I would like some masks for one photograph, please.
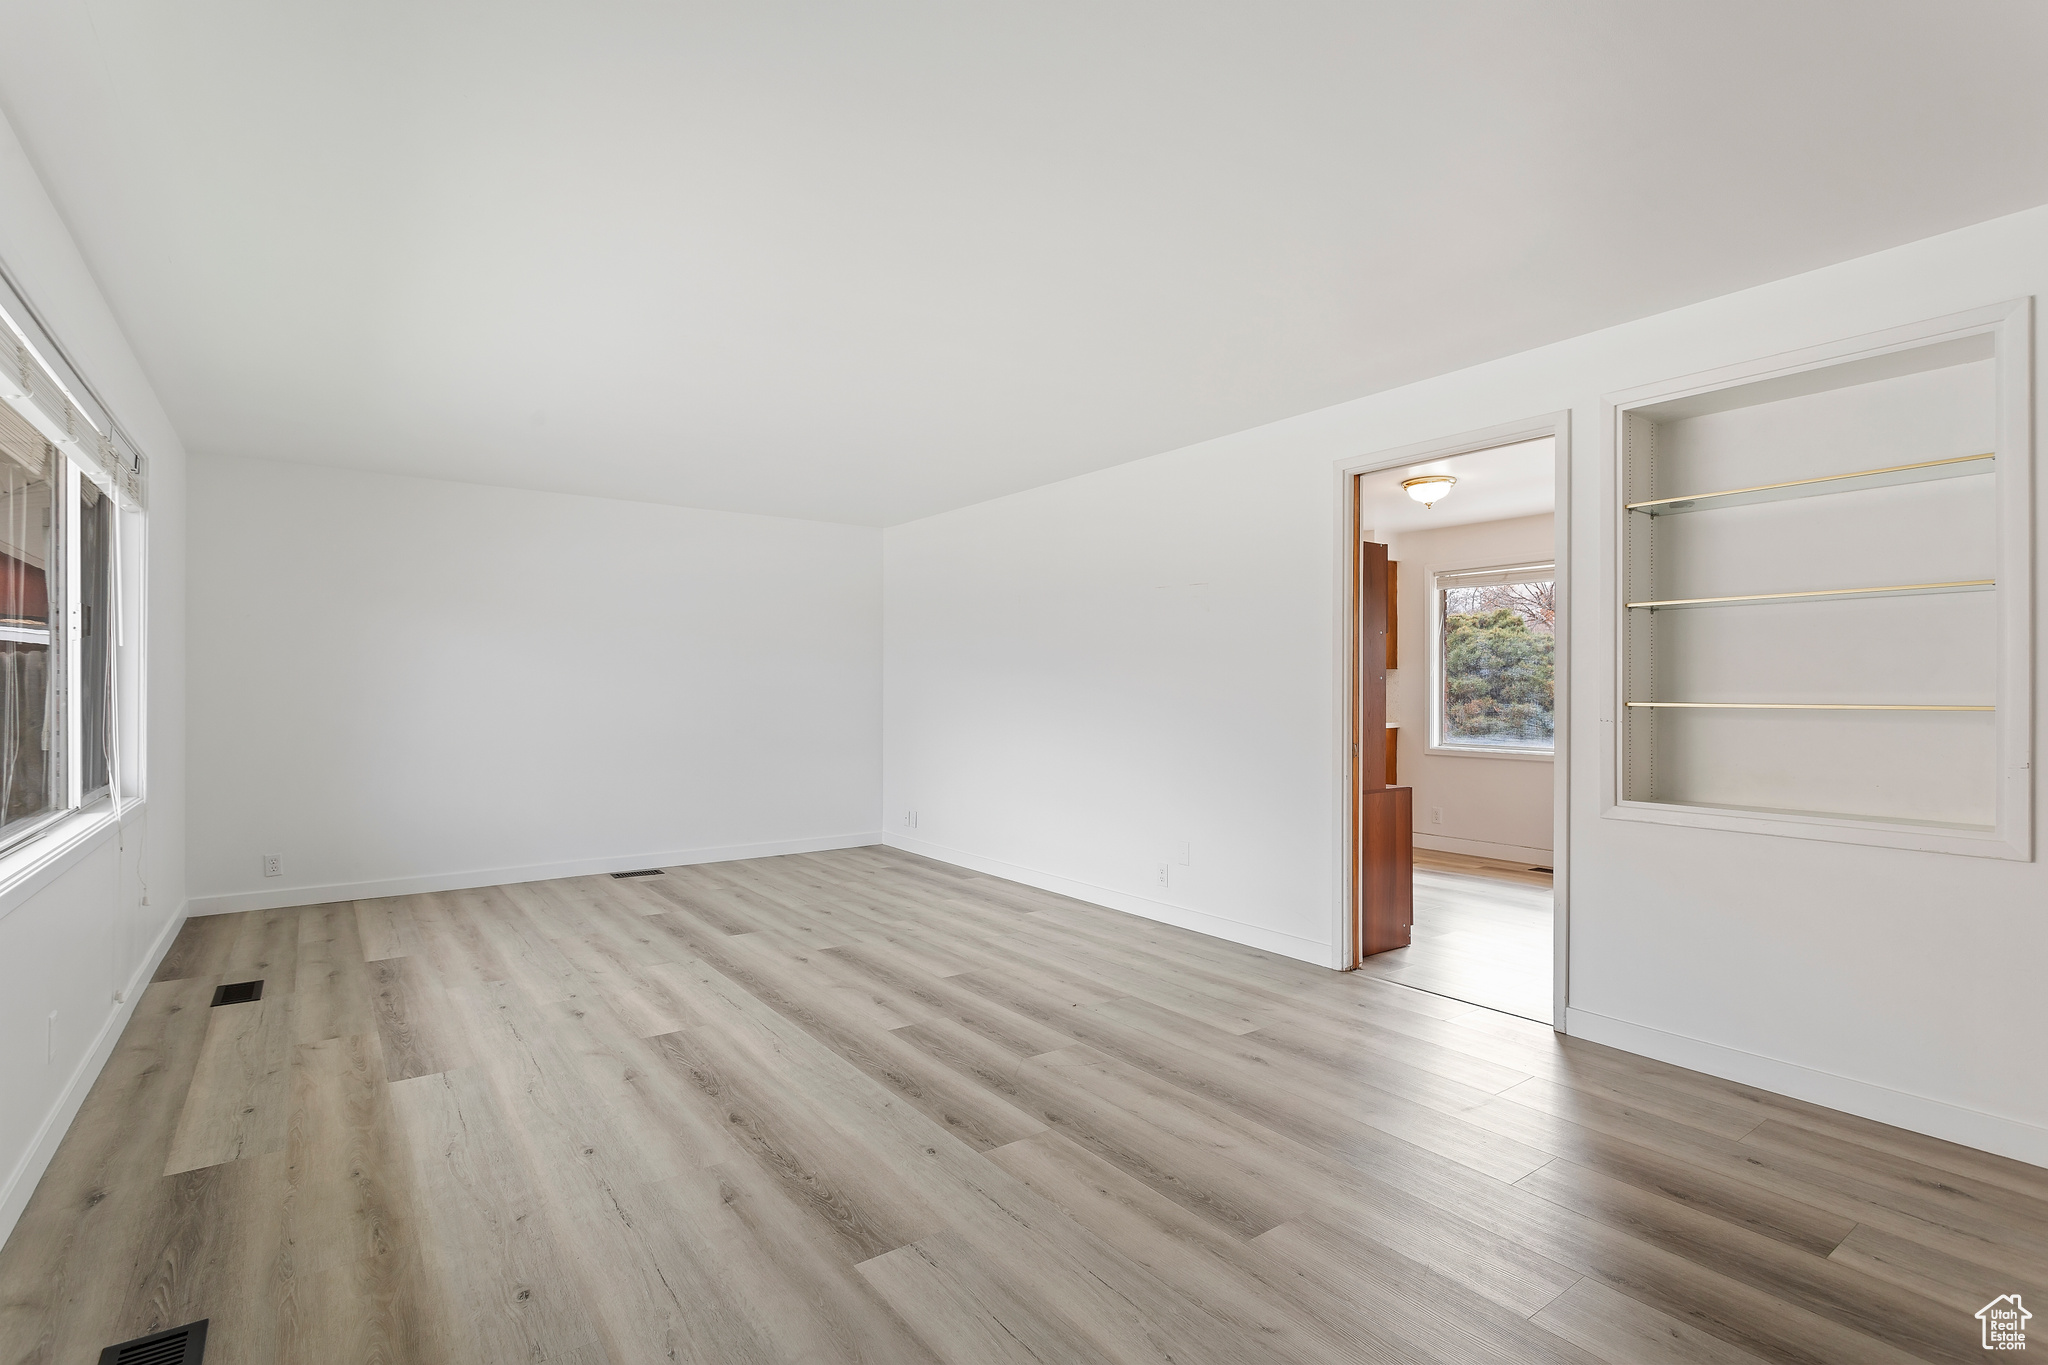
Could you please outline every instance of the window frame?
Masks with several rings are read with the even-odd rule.
[[[0,831],[0,861],[11,857],[67,820],[105,804],[111,811],[115,791],[123,791],[125,804],[132,800],[120,732],[127,705],[123,695],[129,669],[122,642],[127,633],[121,617],[119,580],[125,569],[119,523],[122,517],[140,515],[113,501],[109,511],[108,575],[108,649],[110,706],[106,761],[108,780],[89,791],[83,789],[86,689],[79,665],[83,656],[82,543],[78,523],[84,489],[91,476],[61,450],[50,449],[52,552],[45,576],[50,615],[48,685],[56,695],[51,741],[53,808],[24,818],[13,828]],[[102,486],[101,497],[112,500],[115,496]]]
[[[1428,587],[1428,663],[1429,691],[1425,754],[1434,757],[1478,758],[1528,762],[1555,762],[1557,754],[1555,725],[1551,744],[1541,747],[1522,745],[1481,745],[1445,741],[1445,701],[1447,677],[1444,655],[1444,579],[1497,574],[1526,575],[1498,580],[1504,582],[1558,581],[1555,559],[1484,565],[1429,567],[1424,572]],[[1553,714],[1555,718],[1555,688],[1553,684]]]
[[[49,593],[52,703],[51,810],[24,818],[0,837],[0,920],[9,915],[145,814],[148,787],[149,537],[147,461],[103,399],[89,384],[4,266],[0,265],[0,403],[42,433],[51,462],[53,548],[45,582]],[[77,522],[83,482],[88,480],[113,502],[106,515],[106,783],[90,792],[80,790],[83,751],[82,624]]]

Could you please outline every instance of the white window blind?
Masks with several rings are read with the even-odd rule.
[[[122,505],[138,510],[146,506],[146,469],[143,459],[82,382],[78,381],[21,299],[4,281],[0,281],[0,401],[8,410],[0,421],[0,452],[38,474],[46,468],[52,452],[62,453],[74,462],[83,474]]]
[[[1554,562],[1539,563],[1455,572],[1441,572],[1434,575],[1435,586],[1440,590],[1494,586],[1508,584],[1548,580],[1554,578]]]

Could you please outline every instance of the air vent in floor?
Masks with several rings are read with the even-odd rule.
[[[615,879],[646,877],[664,875],[663,870],[658,868],[614,872],[609,875]]]
[[[99,1359],[99,1365],[202,1365],[209,1319],[196,1322],[105,1348]]]
[[[223,984],[217,989],[210,1003],[215,1007],[231,1004],[253,1002],[261,999],[263,984],[262,980]]]

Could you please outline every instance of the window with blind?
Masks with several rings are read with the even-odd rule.
[[[1552,563],[1434,573],[1435,675],[1434,748],[1499,753],[1544,754],[1554,753],[1555,583]]]
[[[71,812],[92,807],[122,794],[121,690],[123,633],[120,548],[124,515],[140,522],[141,463],[47,337],[14,312],[18,295],[0,306],[0,851],[17,846]]]

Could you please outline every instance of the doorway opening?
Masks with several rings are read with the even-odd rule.
[[[1348,471],[1353,572],[1348,617],[1351,641],[1352,963],[1362,974],[1561,1027],[1564,919],[1562,910],[1565,639],[1561,615],[1564,551],[1558,493],[1565,435],[1562,415],[1525,426],[1401,451]]]

